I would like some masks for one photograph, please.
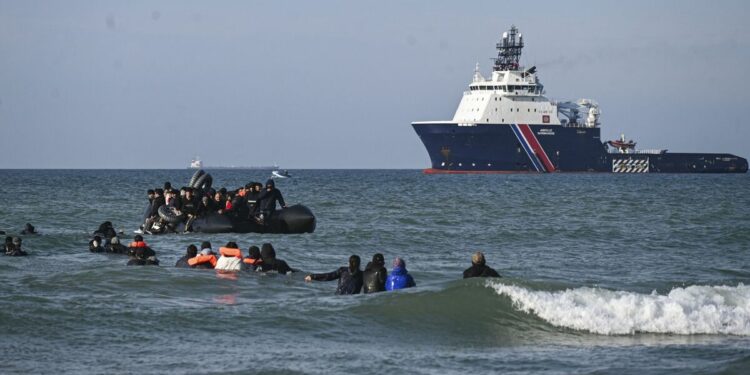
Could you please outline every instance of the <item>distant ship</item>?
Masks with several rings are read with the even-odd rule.
[[[196,158],[192,159],[190,164],[189,169],[238,169],[243,170],[241,169],[256,170],[279,170],[279,165],[259,166],[204,166],[202,162],[199,157],[194,157]]]
[[[513,25],[496,45],[499,54],[495,60],[490,79],[481,75],[478,64],[468,90],[464,94],[452,121],[413,122],[412,126],[425,146],[431,160],[431,168],[425,169],[425,173],[600,172],[629,173],[743,173],[748,171],[747,160],[732,154],[696,153],[671,153],[666,150],[636,150],[634,141],[625,142],[624,136],[619,140],[604,142],[600,139],[600,107],[594,100],[582,99],[572,102],[557,102],[549,100],[533,66],[527,69],[519,65],[523,45],[523,37]]]

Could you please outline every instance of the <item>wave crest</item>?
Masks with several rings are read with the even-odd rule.
[[[516,309],[533,314],[555,326],[563,327],[605,335],[644,333],[697,334],[713,334],[750,335],[750,286],[693,286],[672,289],[667,295],[659,295],[655,291],[649,294],[584,287],[553,292],[530,290],[519,286],[509,285],[488,281],[487,286],[493,288],[499,295],[509,297]]]

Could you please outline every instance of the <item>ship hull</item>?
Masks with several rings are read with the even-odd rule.
[[[423,143],[431,159],[431,167],[424,173],[444,173],[448,174],[471,173],[531,173],[564,172],[655,173],[745,173],[748,168],[747,160],[730,154],[684,153],[629,154],[610,153],[601,140],[599,128],[565,127],[557,125],[533,124],[478,124],[464,125],[446,122],[414,123],[413,127]]]

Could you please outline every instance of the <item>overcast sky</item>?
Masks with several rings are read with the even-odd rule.
[[[556,99],[592,98],[600,103],[603,136],[606,140],[624,133],[645,148],[667,148],[672,151],[727,152],[750,158],[750,131],[748,127],[750,68],[750,1],[552,1],[548,2],[456,1],[0,1],[0,168],[184,168],[196,154],[208,165],[266,165],[275,162],[286,168],[419,168],[429,166],[429,157],[410,125],[411,121],[451,119],[478,61],[486,76],[500,35],[513,23],[525,34],[524,66],[536,65],[549,97]]]

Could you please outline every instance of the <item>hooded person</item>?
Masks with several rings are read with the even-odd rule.
[[[467,269],[463,272],[463,278],[484,277],[501,277],[495,270],[490,267],[486,265],[484,254],[478,251],[472,254],[472,265]]]
[[[104,223],[100,224],[100,225],[95,233],[104,238],[108,240],[116,236],[117,236],[116,230],[114,229],[113,224],[109,221],[105,221]]]
[[[355,255],[351,255],[348,262],[348,266],[341,267],[333,272],[317,274],[310,274],[305,277],[305,281],[309,282],[314,280],[317,281],[327,281],[338,280],[336,292],[337,295],[343,295],[360,294],[363,284],[363,273],[360,269],[361,260],[359,256]]]
[[[256,205],[258,206],[260,213],[260,221],[266,224],[276,210],[277,201],[283,209],[287,207],[282,194],[279,190],[275,188],[275,183],[273,179],[267,180],[265,189],[259,194]]]
[[[243,259],[243,269],[250,271],[256,271],[260,266],[262,262],[260,250],[258,247],[253,245],[249,247],[248,252],[248,256]]]
[[[117,254],[127,255],[128,253],[128,247],[125,246],[120,243],[119,237],[115,236],[110,239],[109,243],[105,248],[108,253]]]
[[[219,252],[220,256],[216,264],[215,269],[220,271],[233,272],[240,271],[242,268],[242,253],[235,242],[228,242],[225,246],[220,248]]]
[[[285,274],[289,272],[295,272],[296,270],[292,269],[284,260],[276,259],[276,255],[275,250],[270,243],[263,243],[261,250],[261,258],[262,262],[260,265],[260,272],[267,272],[274,271],[280,274]]]
[[[385,284],[388,274],[387,270],[384,266],[385,262],[383,254],[378,253],[373,256],[372,261],[367,264],[363,273],[363,290],[365,294],[385,291]]]
[[[103,244],[102,239],[100,236],[97,235],[93,237],[93,238],[89,243],[89,248],[90,252],[95,253],[103,253],[107,250],[101,245]]]
[[[182,257],[176,262],[175,267],[180,268],[188,268],[192,267],[188,264],[188,260],[197,256],[198,250],[196,246],[192,244],[188,246],[186,250],[186,254]]]
[[[26,256],[29,254],[28,253],[22,250],[22,242],[21,238],[17,237],[13,237],[10,245],[11,247],[10,248],[6,250],[6,256]]]
[[[28,223],[26,223],[23,230],[22,229],[21,234],[26,235],[37,234],[37,233],[34,226],[32,224]]]
[[[401,289],[408,288],[416,286],[416,285],[411,275],[407,272],[405,261],[399,257],[396,257],[393,262],[393,269],[391,273],[386,279],[385,288],[387,291],[391,291]]]

